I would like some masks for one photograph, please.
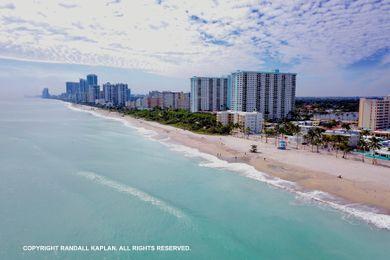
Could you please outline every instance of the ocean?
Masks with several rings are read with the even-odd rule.
[[[343,206],[323,203],[312,196],[291,192],[282,181],[270,180],[258,173],[250,172],[245,165],[230,164],[182,146],[170,144],[168,140],[155,140],[153,132],[70,108],[65,102],[33,98],[0,101],[0,259],[183,259],[388,259],[390,254],[390,233],[388,219],[374,213],[344,210]]]

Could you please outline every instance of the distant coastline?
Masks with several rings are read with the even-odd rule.
[[[247,177],[260,180],[283,189],[297,193],[317,202],[324,203],[372,223],[382,228],[390,229],[390,179],[387,168],[326,155],[313,153],[307,151],[290,148],[284,151],[276,149],[274,145],[274,140],[270,138],[267,143],[260,140],[252,140],[230,136],[199,134],[171,126],[123,115],[118,112],[82,105],[68,103],[69,108],[86,111],[99,116],[125,122],[136,128],[143,128],[158,134],[152,138],[159,140],[165,140],[169,139],[169,143],[181,145],[202,153],[211,155],[220,163],[214,167],[220,167],[239,172]],[[249,153],[250,144],[257,144],[259,153]],[[338,174],[342,174],[343,178],[338,178]]]

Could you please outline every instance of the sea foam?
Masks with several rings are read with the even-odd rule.
[[[77,173],[78,175],[95,182],[99,184],[113,189],[119,192],[124,193],[148,203],[158,207],[163,211],[168,213],[178,218],[185,218],[185,214],[178,209],[159,199],[158,199],[147,193],[139,190],[133,187],[118,182],[92,172],[81,171]]]
[[[263,172],[256,170],[253,166],[243,163],[233,163],[222,160],[215,156],[201,152],[197,149],[178,144],[170,143],[169,138],[163,139],[159,139],[153,138],[159,135],[155,131],[135,126],[124,119],[107,116],[102,115],[96,111],[77,108],[68,103],[67,102],[67,107],[73,110],[84,112],[87,112],[97,117],[98,117],[121,122],[126,126],[136,130],[139,133],[148,139],[157,141],[166,146],[171,150],[183,154],[184,156],[201,159],[199,165],[203,167],[207,167],[227,170],[255,180],[263,182],[275,187],[282,189],[297,195],[296,198],[305,201],[315,202],[343,212],[347,218],[351,216],[371,224],[378,228],[390,230],[390,215],[383,214],[376,212],[376,209],[354,204],[342,204],[339,199],[325,192],[315,190],[311,191],[301,191],[296,183],[271,176]]]

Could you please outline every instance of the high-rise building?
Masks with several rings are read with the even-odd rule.
[[[84,79],[80,79],[79,82],[79,87],[77,93],[77,102],[79,102],[86,103],[87,101],[88,84],[86,80]]]
[[[376,130],[383,130],[390,129],[390,95],[383,98],[360,98],[359,107],[359,119],[358,124],[359,128],[368,129],[375,131]]]
[[[190,93],[177,92],[177,107],[175,108],[179,109],[190,110]]]
[[[127,101],[130,101],[132,96],[131,95],[131,90],[132,89],[128,88],[127,95]]]
[[[161,109],[163,106],[163,96],[161,92],[157,91],[150,91],[148,95],[146,100],[147,104],[146,104],[148,108],[160,107]]]
[[[40,97],[45,98],[50,98],[49,89],[48,88],[44,88],[42,92],[42,96]]]
[[[79,82],[66,82],[66,98],[69,100],[73,102],[77,102],[77,95],[79,88]]]
[[[128,86],[127,84],[119,83],[115,85],[115,89],[117,92],[117,100],[116,105],[119,106],[125,106],[126,103],[128,99]]]
[[[167,108],[176,109],[177,107],[176,92],[167,91],[163,91],[162,94],[162,108]]]
[[[280,119],[284,118],[294,109],[295,103],[296,81],[296,73],[281,73],[277,70],[274,72],[262,72],[238,71],[231,74],[231,84],[229,88],[230,94],[230,109],[236,111],[252,112],[255,111],[262,113],[266,119]]]
[[[98,85],[98,80],[97,75],[93,74],[89,74],[88,76],[87,74],[87,84],[90,85]]]
[[[138,96],[137,98],[136,96],[135,104],[135,108],[138,109],[143,109],[147,108],[147,103],[146,105],[147,98],[144,96]]]
[[[150,91],[146,98],[147,107],[150,108],[159,107],[165,109],[184,109],[189,110],[190,98],[190,94],[188,93],[179,92],[163,91],[164,92],[156,91]]]
[[[120,83],[116,84],[107,83],[103,84],[104,99],[107,104],[107,105],[114,106],[125,106],[126,102],[128,98],[127,96],[128,92],[128,85],[126,84]]]
[[[228,85],[228,78],[222,77],[218,78],[202,77],[191,77],[191,112],[206,111],[219,111],[226,110],[228,107],[227,101]]]
[[[100,90],[100,86],[96,85],[89,85],[88,88],[88,103],[95,103],[98,98],[99,100]]]
[[[104,84],[103,85],[103,93],[104,99],[107,104],[113,105],[113,103],[114,97],[113,99],[114,93],[114,89],[113,85],[108,82]]]

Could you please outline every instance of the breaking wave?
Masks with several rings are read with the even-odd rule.
[[[174,207],[169,205],[165,202],[156,198],[149,194],[139,190],[133,187],[123,184],[92,172],[81,171],[81,172],[76,173],[80,176],[104,186],[111,188],[119,192],[130,195],[130,196],[134,197],[158,207],[163,211],[168,213],[178,218],[184,218],[186,215]]]
[[[237,173],[243,176],[266,183],[273,186],[287,191],[297,195],[297,198],[306,201],[316,202],[342,212],[349,217],[351,216],[364,221],[382,229],[390,230],[390,215],[378,213],[376,209],[355,204],[342,204],[339,199],[325,192],[315,190],[313,191],[301,191],[296,183],[271,176],[267,174],[257,170],[253,166],[243,163],[233,163],[222,160],[214,156],[186,146],[168,142],[170,138],[161,139],[157,139],[158,134],[154,131],[132,125],[124,119],[107,116],[102,115],[95,111],[76,108],[69,103],[67,103],[67,107],[73,110],[91,113],[92,114],[98,117],[121,122],[126,126],[136,130],[145,137],[152,140],[157,141],[166,146],[172,151],[179,152],[185,156],[195,158],[200,158],[201,160],[199,166],[221,169]]]

